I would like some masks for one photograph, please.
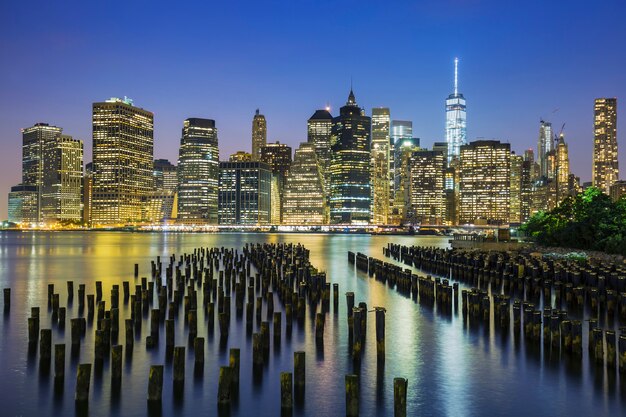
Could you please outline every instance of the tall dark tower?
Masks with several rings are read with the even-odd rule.
[[[370,182],[370,144],[371,118],[366,116],[361,108],[357,105],[353,91],[351,89],[346,105],[341,107],[339,116],[334,118],[331,135],[330,191],[330,218],[331,224],[367,224],[370,220],[371,191]]]

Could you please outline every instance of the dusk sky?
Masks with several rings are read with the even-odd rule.
[[[530,147],[536,149],[540,117],[552,122],[557,133],[564,122],[573,172],[587,182],[591,177],[594,97],[618,97],[618,142],[622,172],[626,172],[626,155],[622,98],[626,95],[626,3],[622,0],[584,1],[534,1],[510,2],[493,0],[363,1],[209,1],[195,2],[115,1],[38,2],[4,0],[0,6],[0,219],[5,219],[8,189],[21,181],[21,129],[40,121],[62,127],[65,133],[85,141],[85,162],[91,161],[91,102],[126,96],[155,115],[155,158],[177,159],[182,121],[189,117],[215,118],[218,129],[221,160],[237,150],[251,150],[251,120],[257,107],[267,118],[269,142],[278,140],[294,147],[306,140],[306,122],[316,109],[329,105],[334,116],[346,100],[352,79],[357,102],[370,114],[372,106],[390,106],[392,119],[413,120],[414,133],[425,147],[444,139],[444,100],[453,89],[453,58],[460,57],[459,89],[467,99],[468,140],[484,137],[507,141],[519,153]]]

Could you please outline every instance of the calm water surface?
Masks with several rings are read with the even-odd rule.
[[[205,327],[204,314],[199,312],[198,335],[207,338],[203,377],[194,376],[194,354],[187,349],[186,376],[183,399],[173,395],[171,364],[166,362],[164,346],[148,351],[144,347],[150,324],[145,319],[131,356],[124,360],[121,393],[111,393],[110,366],[106,360],[102,372],[92,372],[89,412],[91,416],[148,416],[146,401],[149,366],[165,363],[162,415],[207,416],[219,415],[216,404],[218,368],[228,364],[228,348],[241,348],[241,376],[239,401],[230,409],[233,416],[280,416],[279,372],[292,370],[293,351],[306,350],[307,385],[304,406],[294,410],[294,415],[321,416],[345,416],[344,375],[354,371],[348,348],[345,291],[355,291],[357,303],[364,300],[368,306],[386,307],[386,362],[383,369],[377,365],[373,313],[370,318],[360,371],[361,416],[393,415],[393,377],[408,377],[408,415],[431,416],[614,416],[625,414],[626,386],[615,373],[590,366],[586,360],[576,366],[546,357],[541,350],[530,350],[517,339],[488,327],[468,328],[458,314],[446,318],[353,269],[347,261],[347,251],[358,251],[383,259],[382,248],[390,241],[403,244],[447,247],[447,239],[438,237],[398,237],[359,235],[269,234],[144,234],[100,232],[28,233],[0,232],[0,286],[12,288],[12,307],[0,323],[0,416],[75,415],[74,390],[77,363],[93,362],[93,322],[89,322],[78,359],[70,356],[70,318],[79,316],[77,301],[68,306],[66,280],[73,280],[75,295],[80,283],[86,284],[86,294],[95,294],[95,280],[103,281],[103,296],[108,310],[111,285],[129,280],[134,293],[133,264],[140,263],[140,276],[149,276],[150,261],[158,255],[165,258],[201,247],[241,248],[245,243],[268,242],[300,242],[310,249],[312,265],[327,272],[328,281],[339,283],[341,295],[338,314],[332,311],[327,315],[323,348],[316,346],[310,311],[303,329],[295,323],[291,340],[283,333],[281,349],[272,348],[262,380],[253,384],[251,342],[245,331],[245,318],[238,322],[233,311],[228,345],[222,348]],[[51,314],[47,307],[47,283],[54,283],[62,305],[68,307],[65,332],[53,328],[53,343],[67,343],[65,389],[55,394],[53,368],[48,375],[39,368],[38,358],[27,354],[27,320],[32,306],[41,306],[41,328],[51,328]],[[123,344],[123,320],[130,317],[130,308],[120,295],[120,340]],[[187,345],[182,320],[177,320],[176,345]]]

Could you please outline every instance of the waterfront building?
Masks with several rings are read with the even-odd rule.
[[[439,225],[443,223],[444,207],[444,179],[446,163],[446,155],[438,151],[419,150],[410,153],[409,172],[410,179],[409,184],[409,188],[410,204],[405,214],[404,223],[417,224]]]
[[[390,192],[390,175],[389,170],[390,160],[389,156],[390,152],[390,113],[389,108],[380,107],[372,109],[371,125],[371,172],[372,194],[372,224],[383,225],[388,224]]]
[[[459,207],[459,188],[460,162],[459,158],[454,158],[446,168],[444,175],[444,199],[443,222],[447,225],[457,225],[459,218],[458,205]],[[448,152],[440,151],[443,155],[447,155]]]
[[[396,165],[394,173],[394,206],[392,210],[392,216],[393,224],[398,225],[406,222],[408,215],[411,211],[411,155],[415,152],[420,150],[419,144],[420,142],[419,138],[406,138],[396,143],[394,160]]]
[[[610,186],[619,179],[617,137],[617,98],[599,98],[595,100],[594,113],[594,137],[593,160],[593,185],[609,195],[610,192]]]
[[[332,224],[367,224],[370,220],[371,191],[370,182],[370,139],[371,119],[365,115],[363,110],[357,105],[354,94],[351,89],[346,105],[340,108],[340,115],[334,118],[331,137],[330,192],[330,220]]]
[[[331,138],[332,124],[333,119],[331,114],[328,109],[318,110],[308,119],[307,126],[307,141],[315,146],[316,155],[324,177],[325,187],[325,191],[328,192],[330,184],[330,176],[329,172],[331,156],[330,142]]]
[[[400,143],[405,139],[413,139],[412,121],[396,120],[391,120],[391,133],[389,151],[389,205],[388,224],[399,224],[402,220],[399,215],[395,201],[395,173],[396,163],[395,159],[396,151],[396,143]]]
[[[58,135],[57,137],[44,143],[43,152],[43,175],[40,191],[41,211],[40,220],[48,225],[53,225],[61,223],[69,223],[80,224],[82,220],[82,188],[83,166],[83,141],[74,139],[68,135]]]
[[[12,223],[21,224],[26,226],[30,226],[39,222],[39,211],[38,204],[39,200],[38,193],[38,188],[34,185],[19,184],[15,186],[11,187],[8,197],[8,221]]]
[[[477,140],[461,147],[460,166],[460,188],[459,220],[460,224],[491,224],[498,225],[508,223],[510,214],[510,145],[496,140]]]
[[[510,197],[510,223],[523,223],[530,217],[530,208],[532,187],[531,176],[531,162],[527,160],[525,156],[517,155],[511,153],[511,174]]]
[[[230,155],[229,158],[229,162],[251,162],[252,160],[252,154],[248,153],[244,151],[238,151],[235,153]]]
[[[466,121],[466,101],[463,95],[458,92],[458,58],[454,59],[454,92],[447,97],[446,102],[446,142],[448,145],[447,163],[449,164],[453,158],[460,156],[460,147],[465,144],[467,140]]]
[[[553,135],[552,124],[543,120],[540,120],[540,125],[537,149],[537,159],[539,167],[539,177],[543,177],[553,179],[553,173],[550,159],[550,155],[553,155],[553,143],[552,145]]]
[[[624,180],[618,180],[613,183],[610,188],[610,196],[612,200],[612,201],[617,202],[622,196],[626,194],[626,181]]]
[[[167,159],[158,159],[154,161],[154,170],[153,172],[155,189],[170,192],[176,192],[178,184],[177,166],[173,164]]]
[[[158,159],[154,161],[154,189],[149,198],[145,207],[146,211],[145,217],[148,222],[153,223],[160,223],[167,222],[177,217],[178,193],[177,195],[178,181],[178,175],[176,166],[166,159]]]
[[[267,125],[266,121],[265,116],[259,113],[259,109],[257,109],[253,118],[252,125],[252,160],[256,161],[260,160],[261,154],[261,148],[267,144]]]
[[[272,213],[271,220],[272,224],[280,224],[282,220],[282,201],[285,183],[292,161],[292,148],[277,141],[276,143],[270,143],[261,147],[260,160],[269,165],[271,171],[273,176],[272,185]]]
[[[92,208],[93,186],[93,164],[94,163],[90,162],[85,165],[85,169],[83,177],[82,196],[82,213],[83,225],[87,227],[92,227]]]
[[[154,120],[153,113],[135,106],[130,99],[112,98],[103,102],[93,103],[92,109],[93,149],[93,178],[92,219],[94,226],[103,225],[111,225],[142,222],[143,206],[153,189],[153,142]]]
[[[251,162],[220,162],[219,181],[219,204],[218,219],[220,225],[265,225],[270,224],[271,206],[271,185],[272,175],[270,167],[265,163],[258,161]]]
[[[214,119],[190,118],[184,121],[180,143],[177,174],[178,178],[177,217],[177,222],[188,224],[218,224],[218,191],[219,169],[218,132]]]
[[[317,150],[313,142],[301,143],[299,148],[295,152],[294,159],[286,179],[283,202],[283,223],[293,225],[320,225],[328,223],[328,212],[327,201],[325,197],[323,170],[317,158]]]
[[[573,195],[573,191],[570,187],[570,172],[569,163],[568,146],[565,142],[563,133],[560,133],[555,149],[556,161],[555,168],[556,190],[557,194],[556,198],[557,202],[560,202],[568,196]]]

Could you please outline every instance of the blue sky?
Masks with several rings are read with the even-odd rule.
[[[363,1],[282,1],[164,2],[129,0],[94,2],[1,2],[0,14],[0,219],[6,218],[6,195],[10,186],[20,182],[21,128],[44,121],[64,128],[64,133],[85,140],[85,161],[91,161],[91,103],[115,96],[130,96],[137,105],[155,113],[155,157],[176,161],[182,123],[186,117],[204,117],[216,119],[222,159],[239,149],[250,150],[251,118],[258,107],[268,120],[268,141],[280,141],[295,146],[306,139],[306,118],[329,103],[334,115],[346,100],[352,78],[357,102],[370,113],[373,106],[389,106],[393,118],[414,121],[414,133],[426,146],[444,138],[444,100],[452,89],[454,56],[460,57],[460,91],[466,96],[468,108],[468,138],[494,138],[509,142],[518,153],[536,145],[540,117],[552,121],[558,131],[563,123],[572,161],[572,171],[586,181],[591,177],[593,99],[600,96],[618,97],[618,135],[621,155],[626,155],[620,121],[622,101],[626,87],[626,4],[622,1],[548,1],[442,0],[377,2]],[[619,160],[626,171],[625,157]]]

